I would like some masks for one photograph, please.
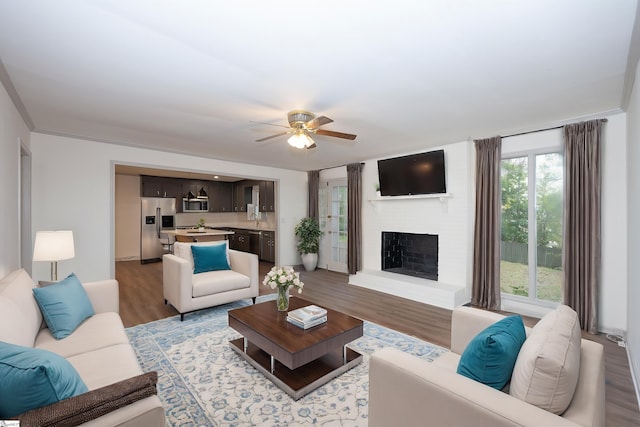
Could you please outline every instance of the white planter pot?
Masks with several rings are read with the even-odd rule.
[[[316,269],[318,260],[318,254],[316,253],[311,253],[307,254],[303,254],[301,255],[302,261],[306,271],[313,271]]]

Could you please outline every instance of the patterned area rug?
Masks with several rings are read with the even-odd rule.
[[[345,426],[366,426],[368,413],[368,356],[380,348],[391,346],[431,361],[447,350],[369,322],[364,323],[364,336],[348,346],[364,355],[363,362],[347,372],[296,401],[292,399],[236,354],[228,345],[228,341],[241,336],[228,326],[227,310],[251,304],[247,301],[241,301],[186,315],[183,323],[178,316],[128,328],[127,332],[144,371],[159,371],[158,394],[165,409],[168,426],[277,426],[300,425]],[[274,297],[270,295],[258,298],[263,301]]]

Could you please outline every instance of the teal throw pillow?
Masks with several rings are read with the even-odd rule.
[[[0,341],[0,419],[11,419],[24,412],[47,405],[87,392],[87,387],[77,372],[69,362],[61,356],[46,350],[20,346]]]
[[[227,258],[227,247],[224,243],[219,245],[201,246],[192,245],[191,248],[194,261],[194,274],[211,271],[226,270],[231,270]]]
[[[526,334],[521,316],[515,316],[506,317],[490,326],[478,334],[468,345],[461,356],[457,370],[457,373],[499,390],[503,388],[510,379],[519,351],[526,338]]]
[[[72,274],[60,282],[40,288],[33,288],[34,296],[39,306],[48,327],[53,336],[57,339],[62,339],[69,335],[86,319],[94,315],[94,309],[85,290],[75,274]]]

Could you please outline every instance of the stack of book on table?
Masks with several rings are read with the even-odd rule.
[[[307,329],[321,324],[327,322],[327,310],[315,305],[311,305],[290,311],[287,316],[287,321],[300,328]]]

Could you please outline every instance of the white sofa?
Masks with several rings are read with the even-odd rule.
[[[56,340],[46,326],[32,290],[36,285],[27,272],[21,269],[15,271],[0,281],[0,340],[11,344],[48,350],[65,358],[77,371],[91,393],[97,389],[128,380],[143,373],[130,343],[119,315],[119,296],[118,281],[108,280],[83,283],[93,307],[95,314],[81,323],[73,333],[65,338]],[[153,394],[87,422],[82,425],[89,426],[165,426],[164,410],[158,396]],[[62,401],[51,405],[60,405]]]
[[[451,351],[430,362],[418,358],[393,348],[385,348],[373,354],[370,361],[369,384],[369,427],[426,425],[441,426],[460,426],[464,425],[485,426],[580,426],[605,427],[605,406],[604,355],[602,345],[585,339],[580,340],[580,364],[578,382],[570,405],[562,415],[554,414],[517,398],[456,373],[460,357],[469,342],[482,330],[504,317],[497,313],[460,306],[452,312],[451,341]]]
[[[190,246],[208,246],[221,244],[221,242],[204,242],[196,243],[176,242],[173,246],[174,254],[163,254],[163,290],[165,303],[169,303],[180,313],[182,321],[186,313],[247,298],[252,298],[254,303],[259,293],[259,260],[256,254],[227,249],[231,270],[210,271],[194,274],[194,262]]]

